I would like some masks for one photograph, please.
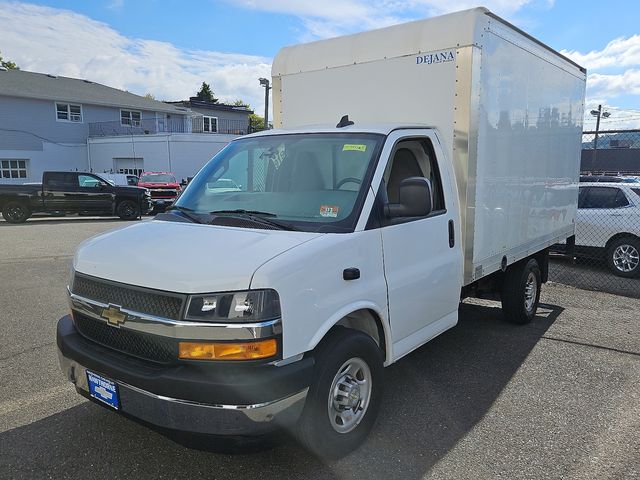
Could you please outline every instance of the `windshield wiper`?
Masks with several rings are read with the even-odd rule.
[[[257,223],[260,223],[273,226],[283,230],[295,231],[299,229],[287,223],[275,220],[273,218],[278,216],[275,213],[252,210],[238,209],[235,210],[219,210],[208,212],[212,215],[229,216],[236,216],[246,218]]]
[[[203,222],[198,218],[194,215],[193,215],[189,212],[195,212],[195,210],[191,209],[192,208],[176,205],[171,205],[166,211],[176,210],[180,212],[187,218],[195,223],[202,224]]]

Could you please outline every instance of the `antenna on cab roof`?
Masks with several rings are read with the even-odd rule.
[[[336,126],[336,128],[342,128],[347,126],[354,125],[354,122],[349,120],[349,119],[348,115],[344,115]]]

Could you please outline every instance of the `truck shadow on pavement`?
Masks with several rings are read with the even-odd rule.
[[[223,454],[187,449],[144,427],[87,402],[28,425],[0,434],[0,478],[217,478],[327,478],[421,478],[481,420],[542,336],[562,312],[562,307],[542,304],[532,324],[517,327],[504,322],[499,307],[477,303],[461,305],[459,325],[406,357],[386,370],[385,394],[378,422],[368,440],[359,450],[339,461],[325,462],[304,451],[293,439],[284,440],[271,449],[249,454]]]

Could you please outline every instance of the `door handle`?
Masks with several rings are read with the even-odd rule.
[[[449,243],[449,247],[452,248],[455,246],[455,235],[454,222],[453,220],[449,220],[448,225]]]

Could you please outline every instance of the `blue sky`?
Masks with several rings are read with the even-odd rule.
[[[208,81],[222,100],[245,99],[259,112],[262,108],[262,93],[256,78],[269,75],[271,59],[285,45],[380,27],[480,5],[468,0],[328,0],[308,2],[297,0],[92,0],[70,0],[22,2],[0,0],[0,49],[4,57],[13,59],[24,69],[86,78],[141,94],[150,92],[160,99],[175,100],[193,95],[202,80]],[[604,127],[630,126],[640,127],[640,2],[612,0],[605,3],[571,0],[487,0],[482,4],[556,49],[561,50],[589,69],[588,109],[602,102],[612,112]]]

